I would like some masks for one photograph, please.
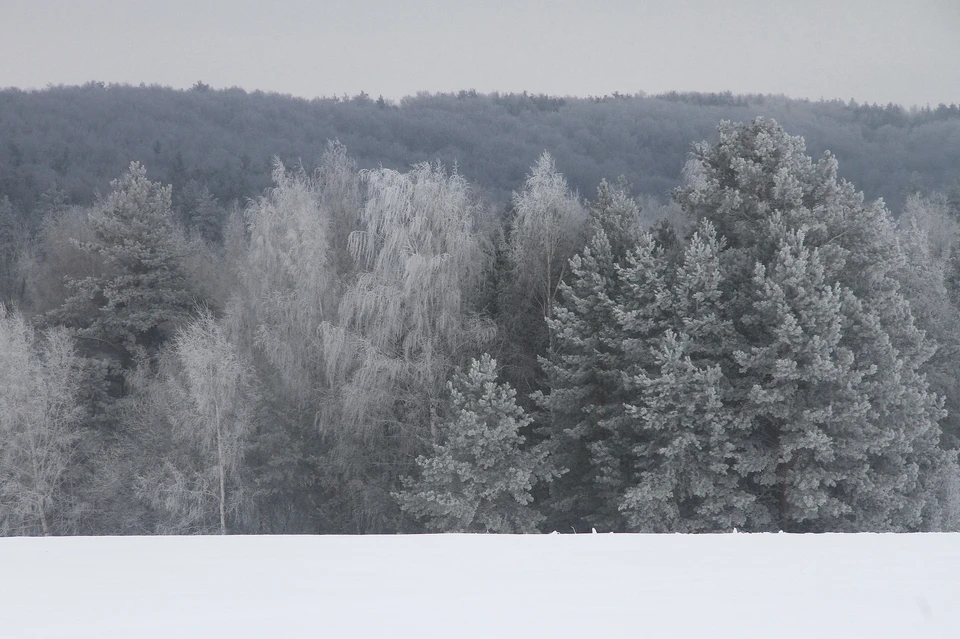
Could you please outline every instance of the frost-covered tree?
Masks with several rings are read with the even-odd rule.
[[[58,533],[58,521],[64,478],[76,460],[77,429],[82,413],[80,401],[81,369],[70,338],[63,329],[49,329],[39,337],[19,313],[8,311],[0,304],[0,535],[54,534]]]
[[[631,294],[620,298],[617,315],[624,330],[624,415],[618,420],[610,420],[607,426],[621,438],[632,439],[624,474],[626,481],[618,505],[630,530],[699,532],[725,530],[748,523],[755,501],[732,464],[744,444],[744,435],[730,406],[723,404],[725,383],[722,355],[737,344],[731,323],[724,315],[720,261],[721,244],[710,222],[703,222],[688,240],[678,263],[673,264],[635,258],[620,274]],[[653,282],[655,298],[645,302],[646,310],[636,303],[638,291],[647,291]]]
[[[319,419],[321,413],[337,415],[340,401],[333,378],[328,373],[330,354],[324,347],[322,329],[325,323],[337,324],[341,288],[351,278],[352,262],[346,247],[347,236],[356,223],[361,198],[357,169],[341,145],[330,145],[316,173],[286,169],[276,162],[273,188],[249,205],[244,213],[248,238],[227,236],[227,243],[240,243],[240,288],[227,312],[239,349],[248,355],[256,367],[263,390],[260,412],[264,417],[252,437],[250,466],[259,476],[254,497],[262,517],[282,520],[282,525],[268,524],[274,530],[289,532],[363,530],[363,526],[351,526],[367,512],[358,482],[345,480],[346,468],[352,468],[361,456],[339,445],[343,440],[324,436],[328,423]]]
[[[588,216],[578,197],[570,191],[565,178],[557,171],[552,156],[544,151],[532,168],[521,190],[512,196],[513,216],[504,248],[505,262],[504,283],[501,294],[501,323],[510,348],[505,353],[507,365],[518,370],[511,377],[533,389],[539,385],[533,380],[537,354],[552,349],[553,332],[543,320],[552,318],[560,284],[565,278],[570,258],[582,248]]]
[[[930,383],[930,387],[945,399],[946,416],[941,420],[945,447],[951,449],[960,448],[960,376],[956,375],[960,367],[960,238],[960,222],[952,217],[947,207],[945,198],[939,195],[925,196],[915,194],[908,197],[905,208],[899,220],[899,242],[905,257],[896,277],[909,304],[917,325],[938,348],[922,369]]]
[[[492,334],[492,327],[472,306],[487,269],[488,254],[483,237],[474,228],[480,205],[464,179],[456,173],[448,176],[442,167],[422,164],[405,174],[383,169],[362,174],[367,192],[358,230],[350,234],[350,249],[356,262],[357,274],[340,298],[338,325],[324,325],[324,338],[332,371],[346,383],[341,389],[345,422],[360,428],[386,423],[431,426],[431,407],[435,407],[445,381],[465,350],[477,350]]]
[[[540,359],[549,393],[535,393],[536,402],[543,411],[543,431],[547,435],[553,463],[567,471],[551,484],[548,502],[551,526],[556,529],[613,528],[617,519],[615,500],[608,499],[598,483],[598,470],[592,460],[592,448],[608,436],[601,423],[622,411],[622,377],[623,351],[615,314],[619,285],[616,260],[605,232],[600,228],[584,251],[570,260],[570,282],[561,284],[560,299],[555,308],[555,316],[547,321],[554,333],[554,350]]]
[[[543,518],[532,506],[532,489],[537,482],[551,479],[555,475],[547,464],[545,447],[540,446],[524,449],[525,437],[519,432],[533,421],[515,402],[515,391],[508,385],[497,382],[496,361],[484,354],[480,360],[472,360],[469,370],[458,372],[448,384],[450,417],[438,425],[436,442],[431,453],[417,458],[420,474],[417,478],[404,477],[402,491],[394,495],[402,508],[424,522],[429,529],[446,532],[533,533]]]
[[[546,321],[554,334],[554,349],[540,359],[549,391],[535,396],[544,413],[544,432],[548,435],[554,463],[568,471],[551,485],[549,509],[554,527],[623,529],[625,525],[619,506],[626,484],[632,438],[631,427],[624,422],[626,404],[630,399],[623,379],[630,364],[641,369],[653,359],[649,353],[637,360],[638,345],[630,356],[626,321],[634,340],[644,344],[643,335],[663,330],[658,297],[668,260],[654,236],[637,228],[638,205],[626,195],[623,185],[613,188],[603,184],[591,208],[594,236],[587,247],[570,261],[569,283],[562,283],[554,317]],[[632,280],[625,273],[637,274]]]
[[[250,237],[246,258],[243,265],[243,308],[234,310],[246,316],[236,320],[247,324],[252,337],[287,388],[287,398],[293,402],[312,402],[311,391],[324,384],[324,360],[319,334],[322,321],[335,317],[337,298],[335,281],[337,274],[330,266],[332,250],[329,235],[330,217],[324,205],[322,191],[317,178],[301,170],[289,172],[277,162],[273,174],[275,186],[264,196],[253,202],[245,213]]]
[[[756,530],[905,530],[943,526],[950,516],[940,499],[950,485],[956,457],[938,448],[941,401],[928,387],[923,368],[934,349],[917,326],[899,284],[905,257],[889,216],[881,204],[867,206],[850,185],[836,179],[836,163],[829,154],[817,164],[805,155],[802,140],[788,136],[774,123],[760,119],[749,125],[722,124],[719,143],[698,146],[676,199],[700,224],[673,258],[660,240],[642,233],[611,284],[603,284],[604,267],[579,268],[557,314],[557,347],[545,367],[555,387],[541,403],[561,416],[551,436],[562,464],[578,459],[573,472],[595,484],[591,509],[578,513],[615,529],[652,530],[720,530],[734,525]],[[597,292],[608,291],[614,329],[598,330],[585,320],[607,307]],[[585,418],[598,413],[597,396],[615,398],[595,427]],[[578,427],[591,426],[576,458]],[[608,351],[598,348],[594,333],[610,341]],[[599,356],[606,351],[616,355],[603,364]]]
[[[319,421],[326,436],[342,442],[346,450],[353,450],[346,473],[364,486],[364,499],[375,504],[381,518],[390,514],[389,494],[399,473],[434,434],[444,384],[453,369],[468,353],[477,352],[493,333],[492,324],[477,312],[476,302],[487,268],[489,251],[474,225],[481,206],[465,180],[457,174],[448,175],[442,167],[420,164],[405,174],[383,169],[362,173],[365,195],[356,230],[348,237],[355,270],[341,295],[335,320],[324,323],[321,329],[328,373],[339,401],[323,405]]]
[[[237,350],[221,326],[207,311],[175,334],[158,380],[152,381],[160,387],[152,390],[153,408],[162,412],[169,424],[171,433],[170,448],[156,471],[142,476],[138,483],[139,493],[163,513],[161,529],[174,531],[201,531],[215,529],[226,535],[229,521],[234,522],[242,517],[246,496],[241,479],[242,466],[252,427],[256,392],[252,369]]]
[[[59,308],[50,313],[50,320],[75,329],[78,337],[96,341],[125,356],[153,352],[161,345],[177,322],[185,317],[192,303],[187,281],[182,265],[182,236],[174,223],[171,210],[170,189],[147,179],[145,168],[134,161],[123,176],[111,183],[112,191],[93,211],[90,219],[95,239],[81,246],[82,250],[101,255],[107,272],[92,275],[74,274],[68,276],[71,293]]]
[[[244,290],[230,315],[257,355],[269,393],[278,399],[269,410],[283,414],[276,427],[258,434],[259,459],[283,457],[302,475],[304,466],[313,470],[303,490],[311,492],[323,530],[365,532],[389,529],[401,514],[389,493],[432,435],[445,381],[457,364],[491,337],[493,325],[477,312],[477,298],[488,268],[489,250],[474,224],[482,206],[464,179],[437,166],[418,165],[408,173],[382,170],[358,173],[340,145],[332,145],[315,175],[277,170],[276,187],[248,208],[249,250],[243,269]]]
[[[725,315],[737,332],[736,347],[719,361],[730,384],[724,402],[736,410],[750,443],[738,456],[734,464],[766,507],[766,517],[755,520],[752,526],[804,530],[906,530],[928,526],[927,512],[935,507],[935,487],[940,485],[945,458],[939,447],[940,400],[930,392],[922,368],[932,352],[897,284],[896,275],[904,259],[889,215],[880,202],[868,206],[850,184],[836,178],[837,161],[828,153],[817,163],[806,155],[802,138],[788,136],[776,123],[760,118],[749,124],[721,123],[718,143],[698,145],[676,197],[687,213],[711,221],[728,246],[721,254]]]
[[[225,211],[220,207],[216,199],[207,187],[191,180],[181,191],[175,199],[177,200],[175,208],[182,224],[205,241],[215,243],[221,242],[223,238],[223,226],[226,215]]]

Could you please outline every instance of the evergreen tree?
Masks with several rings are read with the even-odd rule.
[[[404,477],[402,491],[394,495],[404,510],[424,521],[429,529],[446,532],[533,533],[543,518],[532,507],[532,489],[537,482],[548,480],[554,475],[546,464],[546,450],[541,447],[523,450],[525,439],[519,432],[532,421],[516,403],[514,390],[508,385],[497,383],[496,361],[484,354],[479,361],[473,359],[468,372],[458,372],[448,384],[450,411],[450,418],[440,424],[432,453],[416,458],[421,471],[419,478]]]
[[[929,391],[922,369],[932,352],[895,280],[903,258],[890,216],[880,203],[867,206],[851,185],[836,179],[836,161],[828,153],[816,164],[805,154],[803,139],[787,136],[776,123],[759,118],[750,124],[721,123],[719,143],[698,145],[677,198],[688,214],[712,221],[730,246],[721,253],[725,315],[737,331],[736,351],[724,353],[720,362],[730,384],[724,400],[750,437],[734,464],[766,507],[767,516],[753,520],[752,527],[806,530],[905,530],[928,526],[947,459],[937,445],[939,439],[940,399]]]
[[[685,245],[679,264],[637,260],[620,274],[629,282],[657,281],[656,298],[645,303],[660,312],[642,324],[643,334],[624,332],[634,336],[625,343],[624,380],[625,410],[618,427],[624,439],[632,438],[625,474],[626,481],[618,503],[630,530],[649,532],[699,532],[725,530],[746,524],[756,509],[754,496],[749,493],[733,466],[745,438],[732,409],[723,403],[725,384],[722,353],[737,343],[731,323],[725,316],[721,288],[720,254],[722,247],[710,222],[703,222]],[[623,327],[635,329],[636,297],[625,296],[617,302]],[[651,276],[650,269],[661,270],[662,279]]]
[[[192,179],[183,189],[177,198],[176,209],[180,220],[184,227],[197,234],[207,242],[218,243],[223,240],[223,226],[226,215],[208,188]]]
[[[22,299],[24,291],[24,281],[19,272],[18,261],[25,247],[27,234],[22,221],[8,198],[4,195],[0,200],[0,304],[13,305]]]
[[[625,262],[627,254],[641,238],[649,239],[639,228],[639,204],[628,195],[623,181],[613,186],[604,181],[598,189],[596,200],[589,205],[593,238],[579,255],[569,261],[569,282],[561,282],[553,317],[546,321],[554,336],[554,349],[539,359],[549,393],[536,392],[533,397],[544,412],[541,432],[548,438],[552,461],[566,472],[551,484],[547,507],[549,526],[554,529],[622,528],[617,508],[618,497],[603,490],[591,450],[609,436],[601,424],[623,411],[621,372],[624,354],[615,311],[621,285],[618,270]]]
[[[185,316],[192,302],[182,264],[182,238],[172,219],[170,199],[171,190],[147,179],[145,169],[135,161],[121,178],[112,182],[112,191],[91,215],[95,241],[81,245],[82,250],[100,255],[108,268],[105,273],[86,277],[70,277],[71,294],[61,306],[50,314],[49,319],[75,329],[79,337],[93,340],[124,356],[155,352],[167,337],[172,327]]]
[[[601,424],[612,415],[621,412],[623,400],[620,381],[623,353],[614,313],[614,301],[617,297],[617,265],[605,232],[600,228],[583,253],[570,259],[570,284],[561,284],[560,300],[555,309],[555,316],[548,321],[555,336],[555,349],[540,359],[549,393],[537,393],[533,396],[543,411],[544,433],[548,438],[552,461],[566,472],[552,484],[549,501],[550,526],[555,529],[617,528],[619,520],[614,501],[605,498],[590,450],[608,436]]]

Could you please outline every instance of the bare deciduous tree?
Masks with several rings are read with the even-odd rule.
[[[160,468],[151,476],[145,476],[140,483],[141,494],[170,515],[175,524],[172,529],[203,529],[214,507],[219,517],[219,533],[226,534],[228,530],[228,514],[239,515],[243,505],[243,492],[240,474],[246,441],[252,423],[251,408],[255,399],[253,373],[215,319],[206,311],[175,335],[161,374],[159,392],[165,406],[153,405],[156,409],[165,410],[172,430],[172,450]]]
[[[541,308],[544,318],[549,319],[553,316],[553,308],[560,282],[563,278],[568,261],[584,243],[583,235],[587,214],[576,196],[570,192],[564,177],[556,171],[554,159],[544,151],[528,176],[522,191],[514,194],[513,203],[516,213],[512,226],[508,253],[517,285],[528,292]]]
[[[64,475],[71,464],[77,436],[74,428],[81,415],[79,400],[80,372],[71,339],[63,329],[49,329],[39,339],[20,313],[10,313],[0,304],[0,534],[33,534],[39,530],[44,536],[57,533],[55,516]]]

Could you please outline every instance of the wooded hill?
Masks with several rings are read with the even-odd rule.
[[[558,530],[665,532],[770,531],[940,531],[960,529],[960,191],[951,181],[960,147],[956,108],[917,111],[756,97],[680,95],[567,100],[538,96],[423,95],[395,105],[365,97],[313,101],[199,87],[192,91],[90,85],[32,93],[4,92],[0,109],[7,132],[0,198],[0,535],[241,532],[252,533],[528,532]],[[895,212],[872,198],[909,192]],[[756,111],[774,114],[792,124],[787,128]]]
[[[311,100],[234,88],[217,91],[199,82],[192,90],[92,83],[27,92],[15,89],[0,90],[0,196],[6,195],[18,210],[30,213],[46,190],[57,187],[71,203],[88,204],[135,160],[147,166],[149,178],[174,186],[174,194],[192,180],[207,187],[222,204],[254,197],[271,185],[272,158],[311,170],[319,161],[328,140],[340,140],[362,168],[382,167],[403,170],[415,163],[439,161],[453,167],[499,204],[506,204],[542,151],[550,153],[574,190],[589,198],[602,178],[626,177],[634,193],[664,198],[680,181],[680,174],[694,141],[715,140],[719,120],[748,121],[759,115],[775,119],[791,133],[803,136],[813,158],[830,149],[840,161],[841,176],[856,184],[869,200],[882,197],[896,214],[909,191],[947,190],[960,177],[960,111],[955,105],[909,111],[898,106],[798,100],[778,96],[714,94],[621,95],[592,98],[564,98],[524,94],[421,94],[393,103],[364,94]]]

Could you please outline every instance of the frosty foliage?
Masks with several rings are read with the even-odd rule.
[[[576,196],[570,192],[565,179],[556,169],[552,156],[545,151],[537,161],[527,178],[521,191],[513,195],[512,203],[515,213],[510,232],[509,258],[517,285],[533,299],[542,311],[543,317],[550,318],[560,282],[563,280],[569,258],[580,248],[582,230],[586,221],[586,213]]]
[[[750,124],[721,124],[719,143],[698,145],[676,199],[700,225],[678,254],[653,234],[641,234],[621,265],[615,262],[603,233],[571,265],[574,275],[552,323],[557,345],[545,363],[551,393],[542,397],[558,462],[592,484],[591,501],[584,504],[579,483],[560,480],[554,488],[554,508],[578,503],[590,507],[581,517],[615,529],[651,531],[723,530],[734,526],[759,530],[906,530],[941,527],[944,518],[937,492],[947,490],[955,457],[939,448],[942,400],[930,391],[923,371],[934,350],[919,328],[898,283],[905,259],[888,213],[880,204],[864,206],[862,196],[836,177],[836,162],[829,154],[816,163],[804,154],[803,140],[786,135],[776,123],[759,119]]]
[[[95,275],[69,274],[72,295],[50,314],[50,319],[76,329],[78,336],[99,342],[127,357],[152,352],[165,340],[173,326],[187,314],[192,300],[181,262],[184,253],[182,235],[174,223],[171,208],[171,189],[147,180],[145,167],[134,161],[123,176],[111,183],[112,191],[91,214],[90,221],[95,240],[79,245],[83,251],[101,255],[106,271]]]
[[[403,481],[404,489],[395,495],[403,509],[424,522],[428,529],[444,532],[535,533],[542,517],[532,506],[532,488],[539,481],[551,479],[555,474],[546,462],[547,450],[541,446],[524,448],[525,437],[519,433],[533,421],[515,402],[515,391],[507,384],[498,383],[496,361],[484,353],[480,360],[472,360],[469,370],[458,372],[448,384],[450,417],[440,424],[432,453],[416,458],[421,474],[416,478],[406,477]]]
[[[330,216],[325,209],[319,178],[306,174],[302,169],[289,173],[278,161],[274,168],[275,187],[248,207],[246,217],[250,236],[248,252],[242,268],[244,288],[243,313],[249,314],[248,322],[257,344],[289,388],[291,401],[308,396],[321,383],[323,373],[319,327],[325,316],[333,313],[336,304],[335,275],[330,264],[331,248],[328,236]]]
[[[473,228],[479,205],[464,179],[455,173],[448,176],[442,167],[420,164],[405,174],[383,169],[362,173],[367,196],[359,217],[359,229],[350,235],[349,246],[357,265],[357,275],[343,293],[339,306],[339,325],[325,324],[322,331],[328,353],[328,374],[343,380],[344,419],[357,425],[384,423],[430,424],[431,415],[426,409],[435,406],[446,378],[464,350],[474,351],[492,336],[492,326],[470,306],[486,274],[488,255],[483,239]]]
[[[228,219],[209,191],[181,170],[175,210],[191,228],[189,241],[172,218],[171,189],[150,181],[136,162],[92,209],[66,209],[55,191],[45,201],[50,210],[33,247],[25,248],[13,209],[0,199],[0,269],[0,296],[19,299],[48,326],[64,325],[79,341],[81,358],[62,327],[36,333],[22,314],[0,312],[0,534],[27,534],[87,531],[194,533],[230,532],[384,533],[416,524],[437,531],[508,532],[612,530],[641,532],[942,530],[960,528],[960,256],[956,197],[911,195],[900,222],[838,177],[835,157],[809,158],[802,138],[788,136],[772,119],[720,124],[717,142],[696,144],[671,205],[636,196],[624,179],[601,183],[594,202],[581,202],[544,152],[505,212],[490,210],[462,176],[437,164],[360,171],[339,143],[329,143],[316,172],[274,162],[273,186]],[[213,308],[189,314],[200,294]]]
[[[837,179],[837,161],[828,153],[817,163],[806,155],[802,138],[788,136],[775,122],[760,118],[749,124],[721,123],[719,143],[698,146],[690,173],[697,176],[675,194],[687,213],[710,220],[729,245],[721,257],[727,317],[734,322],[739,343],[728,355],[729,400],[749,438],[735,465],[764,505],[772,521],[784,529],[843,530],[903,530],[926,526],[923,511],[933,500],[928,482],[935,482],[945,460],[938,447],[941,400],[929,390],[922,368],[933,353],[895,279],[904,260],[890,215],[880,202],[868,206],[850,184]]]
[[[253,423],[253,407],[257,399],[252,369],[229,339],[222,326],[208,312],[204,312],[175,335],[161,370],[161,377],[150,392],[154,411],[161,411],[169,425],[172,451],[153,472],[140,478],[138,491],[163,513],[160,528],[169,532],[228,532],[228,521],[236,521],[243,516],[246,498],[242,480],[242,464]]]
[[[58,516],[62,514],[61,496],[65,477],[76,461],[75,450],[79,438],[78,427],[83,410],[80,401],[81,367],[70,338],[62,328],[50,329],[38,336],[20,313],[9,311],[0,303],[0,535],[56,534],[64,532],[58,524]]]
[[[492,324],[476,311],[476,298],[488,271],[489,253],[484,237],[473,228],[481,206],[464,179],[437,166],[419,165],[406,174],[384,169],[358,173],[341,145],[330,146],[317,173],[288,172],[278,165],[275,172],[276,187],[248,208],[249,249],[243,268],[244,293],[235,300],[230,319],[239,335],[249,335],[250,348],[270,366],[266,376],[283,400],[287,446],[300,437],[312,441],[307,429],[320,434],[314,450],[295,453],[313,455],[323,491],[341,494],[328,502],[334,529],[377,530],[384,526],[391,483],[429,439],[445,379],[468,352],[476,352],[492,335]],[[311,416],[310,425],[300,422],[305,414]]]

